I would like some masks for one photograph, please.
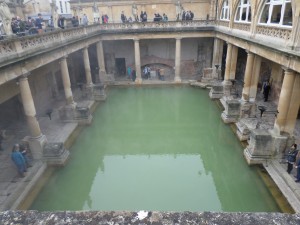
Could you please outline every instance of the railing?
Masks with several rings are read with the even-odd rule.
[[[260,34],[273,37],[276,38],[287,40],[290,40],[291,36],[291,32],[292,32],[291,28],[288,28],[272,27],[267,26],[259,25],[257,27],[257,34]]]
[[[234,23],[233,28],[234,29],[236,29],[244,31],[250,31],[250,24],[248,23]]]

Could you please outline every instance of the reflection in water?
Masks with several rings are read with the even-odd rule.
[[[57,172],[50,180],[33,205],[31,209],[48,210],[132,210],[209,211],[278,211],[277,206],[257,174],[248,166],[243,158],[242,148],[229,127],[220,120],[220,112],[215,103],[211,102],[206,91],[197,89],[173,87],[167,88],[160,88],[114,89],[110,91],[107,102],[99,107],[94,116],[94,121],[92,125],[84,130],[71,150],[72,157],[68,165]]]

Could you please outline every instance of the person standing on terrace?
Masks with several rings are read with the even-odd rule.
[[[42,29],[43,24],[41,23],[43,23],[43,19],[41,13],[40,14],[39,12],[38,17],[35,22],[35,26],[37,27],[38,33],[39,34],[43,33],[43,27]]]

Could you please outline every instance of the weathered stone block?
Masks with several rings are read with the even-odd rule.
[[[51,165],[60,166],[64,166],[69,158],[70,153],[69,152],[64,146],[62,142],[60,143],[47,143],[44,145],[43,154],[43,160],[47,162],[47,164]]]
[[[239,118],[240,110],[240,104],[239,100],[235,99],[226,99],[225,102],[224,106],[225,110],[223,112],[221,116],[224,122],[226,123],[230,123],[237,122],[238,118]]]
[[[210,98],[213,99],[220,99],[223,95],[223,85],[220,83],[216,83],[218,84],[213,84],[211,87],[209,94]]]
[[[88,107],[76,107],[74,108],[66,106],[64,106],[59,108],[59,115],[61,120],[65,122],[77,122],[80,124],[90,124],[92,120],[92,116]]]
[[[266,130],[259,129],[255,129],[251,131],[249,144],[245,150],[244,151],[244,155],[249,165],[250,164],[260,164],[271,158],[274,152],[273,147],[273,139],[271,134]]]

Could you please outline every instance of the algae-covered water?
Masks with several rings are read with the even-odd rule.
[[[248,166],[243,156],[243,148],[228,125],[224,124],[220,117],[221,112],[215,103],[209,99],[207,91],[188,87],[149,87],[147,88],[117,88],[109,90],[107,101],[99,106],[93,117],[93,123],[82,132],[71,149],[71,158],[66,167],[59,169],[50,179],[30,209],[45,210],[148,210],[173,211],[222,211],[263,212],[280,211],[263,182],[253,168]]]

